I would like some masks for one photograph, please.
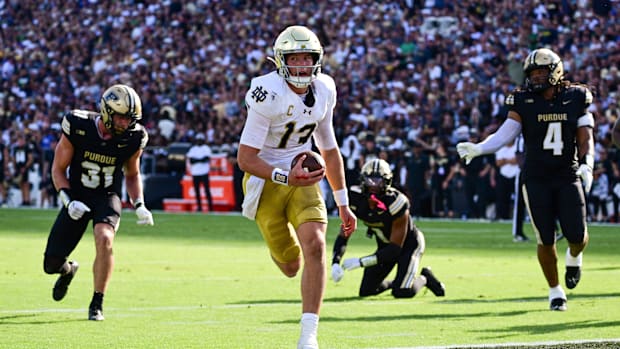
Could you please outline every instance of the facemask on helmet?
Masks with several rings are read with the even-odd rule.
[[[323,49],[317,36],[309,29],[303,26],[290,26],[283,31],[277,38],[273,47],[274,55],[274,59],[277,69],[278,74],[284,78],[289,83],[298,88],[304,88],[310,85],[320,71],[323,55]],[[313,57],[313,65],[304,67],[302,66],[295,66],[295,68],[312,68],[312,72],[310,76],[299,76],[291,73],[290,67],[286,63],[285,56],[293,53],[311,53]]]
[[[523,70],[525,74],[525,83],[526,87],[529,91],[538,92],[559,84],[563,78],[564,73],[563,64],[559,56],[551,50],[544,48],[533,50],[526,58],[523,66]],[[532,81],[529,74],[534,70],[542,68],[548,70],[548,77],[543,81]]]
[[[393,175],[389,165],[384,159],[374,159],[365,163],[362,168],[360,178],[362,193],[368,195],[372,194],[383,195],[392,184]]]
[[[133,127],[142,117],[142,112],[141,101],[134,89],[126,85],[120,84],[109,87],[103,94],[100,101],[100,114],[105,127],[115,136],[120,136]],[[127,129],[121,131],[115,128],[114,121],[114,116],[122,116],[130,118],[130,123]]]

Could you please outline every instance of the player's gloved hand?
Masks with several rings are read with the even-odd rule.
[[[331,269],[331,276],[334,282],[338,282],[343,278],[344,274],[344,270],[339,264],[335,263],[333,263]]]
[[[80,201],[74,200],[68,203],[67,207],[69,216],[74,220],[78,220],[81,219],[85,212],[90,212],[91,210],[87,205]]]
[[[471,161],[472,159],[478,156],[482,153],[481,147],[477,144],[469,142],[462,142],[457,144],[457,151],[460,157],[461,158],[466,160],[467,166]]]
[[[576,173],[577,175],[581,177],[582,182],[584,185],[586,194],[590,192],[592,186],[593,180],[593,175],[592,168],[586,164],[581,164],[578,169]]]
[[[353,270],[361,267],[361,262],[359,258],[348,258],[350,259],[345,259],[343,262],[343,266],[345,270]]]
[[[152,214],[144,205],[140,205],[135,211],[138,218],[137,223],[137,224],[142,225],[150,225],[150,226],[154,225],[154,221],[152,215]]]

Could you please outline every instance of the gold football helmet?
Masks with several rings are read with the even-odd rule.
[[[311,30],[304,26],[290,26],[280,33],[276,40],[273,48],[274,54],[274,60],[277,68],[278,74],[295,87],[302,88],[309,86],[311,82],[315,79],[320,70],[323,56],[323,48],[317,36]],[[293,53],[302,53],[307,52],[312,54],[314,58],[314,63],[311,67],[313,72],[310,77],[293,75],[286,64],[285,55]]]
[[[563,64],[560,58],[556,53],[549,49],[541,48],[532,51],[526,58],[523,66],[523,70],[525,74],[525,85],[528,90],[536,92],[544,90],[552,86],[558,85],[562,80],[564,75]],[[541,83],[531,81],[529,75],[534,69],[547,68],[549,71],[548,77],[545,82]]]
[[[385,192],[392,184],[393,174],[389,165],[384,159],[374,159],[365,163],[362,168],[360,179],[362,192],[366,194],[384,194]]]
[[[113,134],[118,136],[124,133],[115,129],[113,121],[114,115],[119,115],[131,118],[131,122],[128,129],[132,128],[142,117],[142,108],[140,98],[134,89],[126,85],[121,84],[117,84],[108,88],[102,95],[100,103],[100,114],[105,127]]]

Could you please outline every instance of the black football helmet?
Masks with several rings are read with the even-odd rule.
[[[383,195],[392,184],[393,174],[388,163],[382,159],[374,159],[365,163],[362,168],[360,177],[360,181],[362,192],[367,195],[374,194],[379,195]]]
[[[562,81],[564,74],[563,64],[561,58],[552,50],[544,48],[540,48],[532,51],[526,58],[524,62],[523,69],[525,76],[525,86],[530,91],[537,92],[542,91],[552,86],[558,85]],[[533,70],[545,68],[549,71],[547,80],[543,82],[535,82],[531,80],[529,75]]]

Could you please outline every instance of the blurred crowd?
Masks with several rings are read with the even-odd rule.
[[[149,151],[164,160],[169,144],[191,141],[200,133],[214,150],[234,154],[245,117],[244,96],[252,77],[275,69],[267,57],[272,55],[272,45],[278,33],[288,25],[303,24],[316,31],[325,48],[323,71],[335,78],[339,97],[335,118],[336,131],[346,161],[348,180],[355,184],[361,164],[374,156],[387,159],[396,174],[395,183],[413,197],[416,215],[468,218],[495,218],[492,208],[498,167],[492,158],[484,168],[469,168],[459,161],[453,146],[466,139],[482,139],[495,130],[507,115],[503,103],[506,94],[523,82],[522,61],[531,49],[548,46],[562,57],[567,79],[588,84],[596,97],[591,109],[596,118],[596,184],[592,196],[603,204],[591,205],[591,220],[618,221],[619,173],[620,154],[610,143],[609,129],[620,112],[620,25],[617,0],[481,1],[406,0],[377,2],[356,0],[306,2],[291,0],[285,3],[269,1],[151,0],[104,1],[0,0],[0,143],[7,149],[3,172],[4,187],[21,186],[22,204],[31,204],[19,172],[23,167],[39,176],[44,193],[54,194],[46,172],[51,160],[48,154],[59,134],[61,117],[70,109],[98,110],[98,99],[105,88],[117,82],[132,85],[143,99],[143,122],[150,134]],[[24,166],[14,155],[22,136],[33,159]],[[166,172],[166,161],[158,161],[157,171]],[[0,192],[1,200],[8,201],[5,189]],[[465,191],[467,181],[472,181],[473,189]],[[49,205],[39,198],[38,204]]]

